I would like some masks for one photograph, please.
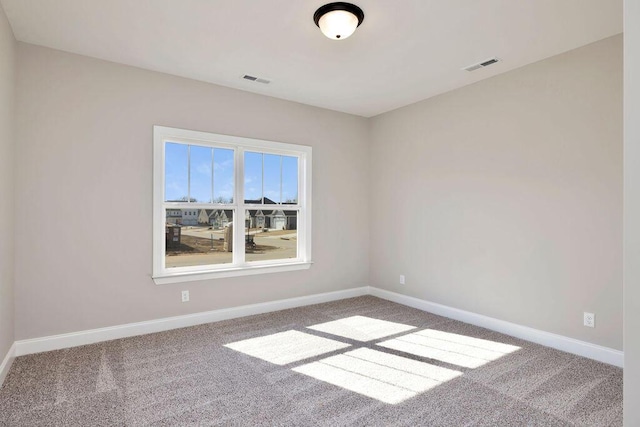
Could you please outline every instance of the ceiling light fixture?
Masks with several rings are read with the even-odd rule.
[[[320,29],[324,35],[331,39],[340,40],[348,38],[364,20],[364,12],[358,6],[344,2],[335,2],[320,7],[314,14],[314,22]]]

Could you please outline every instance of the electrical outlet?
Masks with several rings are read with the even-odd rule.
[[[404,275],[400,275],[399,279],[399,283],[402,285],[406,284],[405,283],[405,277]]]
[[[594,328],[595,326],[595,314],[593,313],[584,312],[584,326]]]
[[[189,292],[188,290],[183,290],[182,293],[182,302],[189,302],[190,299]]]

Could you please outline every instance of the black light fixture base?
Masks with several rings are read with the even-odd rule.
[[[359,7],[353,4],[345,2],[335,2],[324,5],[318,8],[313,17],[315,23],[319,28],[319,21],[322,16],[329,12],[340,10],[346,11],[351,13],[357,17],[358,21],[358,27],[363,22],[364,18],[364,14],[363,10]]]

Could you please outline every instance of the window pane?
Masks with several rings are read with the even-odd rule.
[[[294,210],[264,209],[266,210],[246,210],[245,215],[245,250],[247,262],[256,261],[286,259],[293,259],[298,257],[297,248],[297,224],[298,212]]]
[[[262,153],[245,152],[244,169],[244,184],[245,188],[244,191],[245,203],[262,203],[262,167],[263,157]]]
[[[165,201],[188,201],[188,146],[183,144],[179,144],[167,142],[165,145]]]
[[[296,157],[282,156],[282,203],[298,203],[298,158]]]
[[[233,237],[233,210],[197,209],[172,209],[166,209],[165,244],[165,262],[166,268],[207,265],[232,263]]]
[[[264,154],[264,190],[265,204],[274,203],[281,203],[281,162],[282,156],[269,154]]]
[[[190,196],[192,202],[209,203],[212,201],[212,162],[213,148],[190,145]]]
[[[214,203],[233,203],[234,187],[234,151],[230,149],[226,149],[214,148],[214,180],[213,184],[214,196]]]

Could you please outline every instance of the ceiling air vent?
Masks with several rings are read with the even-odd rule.
[[[264,84],[270,84],[271,82],[271,80],[269,79],[258,77],[246,74],[242,76],[243,79]]]
[[[489,59],[488,59],[478,63],[462,68],[462,70],[469,71],[474,71],[491,65],[496,63],[500,61],[501,60],[495,57],[494,57]]]

